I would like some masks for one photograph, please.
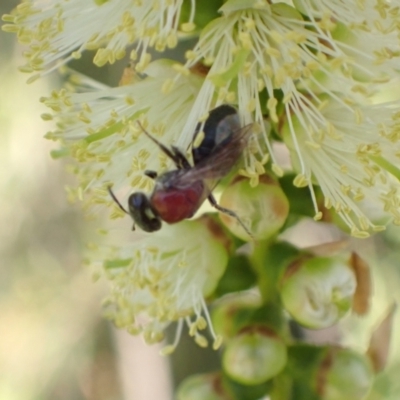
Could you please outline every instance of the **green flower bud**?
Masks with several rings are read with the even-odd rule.
[[[309,328],[318,329],[328,327],[334,324],[351,309],[352,301],[356,288],[356,280],[354,272],[342,258],[336,257],[316,257],[314,258],[303,259],[291,264],[287,269],[282,281],[281,292],[281,298],[286,309],[296,321]]]
[[[177,392],[177,400],[227,400],[231,399],[227,395],[223,393],[223,388],[221,384],[221,378],[219,374],[198,374],[190,377],[184,380],[180,385]]]
[[[250,187],[250,182],[244,178],[238,178],[229,186],[223,191],[220,201],[221,206],[232,210],[239,215],[256,240],[264,240],[273,236],[278,232],[285,222],[289,212],[289,203],[284,193],[278,184],[267,175],[263,175],[257,187]],[[232,233],[243,240],[251,239],[236,219],[220,212],[220,219]]]
[[[212,315],[212,321],[215,332],[225,338],[232,338],[238,331],[251,322],[251,319],[256,311],[261,305],[261,298],[254,293],[244,292],[233,296],[228,296],[223,299],[213,308]]]
[[[361,400],[366,398],[371,388],[373,380],[373,374],[372,367],[368,359],[362,355],[349,349],[335,348],[330,348],[321,363],[317,378],[317,390],[323,400]]]
[[[265,327],[258,326],[248,328],[229,341],[224,352],[222,361],[224,370],[230,378],[244,385],[254,385],[262,383],[277,375],[285,366],[287,359],[287,352],[286,347],[282,339],[269,329]]]

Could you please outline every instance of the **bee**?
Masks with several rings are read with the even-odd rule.
[[[252,123],[242,128],[236,109],[228,105],[221,105],[210,112],[203,128],[204,135],[198,147],[192,148],[193,166],[183,153],[175,145],[170,148],[165,146],[152,136],[140,125],[144,133],[174,162],[176,169],[158,175],[156,171],[145,170],[144,174],[155,180],[154,190],[149,197],[141,192],[132,193],[128,199],[128,211],[123,207],[109,186],[108,190],[112,198],[123,212],[130,215],[134,221],[133,230],[137,224],[143,231],[152,232],[160,229],[163,221],[170,224],[176,223],[193,216],[207,198],[214,208],[236,219],[251,237],[251,233],[235,212],[219,205],[212,193],[218,181],[227,175],[239,159],[248,142],[252,129]],[[193,141],[200,132],[201,124],[197,125]]]

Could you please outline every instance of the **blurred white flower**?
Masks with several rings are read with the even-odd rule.
[[[174,0],[166,2],[159,0],[148,1],[134,0],[117,0],[109,1],[105,0],[89,1],[71,0],[67,1],[53,0],[49,1],[39,0],[27,0],[18,5],[11,14],[3,16],[3,20],[9,23],[3,26],[3,30],[17,33],[20,42],[30,47],[24,54],[28,63],[20,69],[25,72],[48,71],[54,69],[74,58],[79,58],[84,50],[97,50],[94,60],[96,65],[101,66],[107,63],[112,63],[124,57],[128,46],[134,43],[136,50],[131,53],[131,58],[135,60],[140,53],[139,67],[144,68],[150,60],[150,56],[146,50],[150,47],[155,47],[158,51],[162,51],[167,47],[175,47],[178,40],[177,36],[180,22],[180,16],[183,0]],[[193,28],[193,22],[195,6],[195,0],[190,0],[191,10],[189,18],[183,25],[186,30]],[[32,76],[31,80],[36,79],[39,75]]]
[[[400,172],[397,167],[400,154],[399,137],[399,117],[398,106],[392,103],[363,106],[358,106],[357,112],[335,101],[326,101],[321,109],[324,120],[314,123],[310,122],[307,130],[298,120],[303,117],[306,122],[307,116],[295,116],[289,124],[283,125],[283,137],[290,150],[294,167],[302,172],[294,180],[295,186],[302,187],[314,183],[318,183],[324,195],[325,207],[329,208],[333,207],[350,229],[353,236],[366,238],[371,230],[378,231],[383,229],[389,216],[396,224],[400,224],[400,214],[399,209],[400,201],[399,184]],[[371,209],[380,210],[378,218],[377,212],[371,212]],[[320,213],[315,199],[316,213]],[[296,145],[293,140],[293,131],[296,136]]]
[[[136,233],[134,238],[124,244],[119,243],[107,251],[105,247],[98,247],[99,264],[103,263],[102,272],[110,282],[112,287],[111,293],[105,301],[105,315],[119,327],[124,328],[134,334],[143,333],[147,343],[153,343],[162,340],[164,336],[164,329],[172,322],[178,322],[177,336],[174,343],[163,351],[169,352],[177,345],[184,322],[188,325],[190,334],[200,346],[207,346],[207,340],[199,331],[208,328],[214,340],[214,346],[218,348],[221,339],[214,333],[205,300],[213,292],[227,265],[228,255],[224,245],[218,241],[204,223],[199,221],[186,221],[173,225],[165,225],[162,230],[150,234]]]

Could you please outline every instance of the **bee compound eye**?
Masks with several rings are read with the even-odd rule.
[[[132,193],[128,200],[129,212],[135,223],[143,230],[147,232],[151,232],[159,230],[161,227],[161,221],[159,217],[156,213],[151,205],[149,198],[143,193]]]

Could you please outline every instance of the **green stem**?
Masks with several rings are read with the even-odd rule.
[[[265,241],[256,243],[254,251],[251,257],[251,263],[258,277],[258,284],[263,300],[264,304],[273,303],[280,303],[279,284],[282,276],[286,268],[295,257],[299,255],[299,251],[288,243],[283,242],[273,243],[271,245],[271,241]]]

